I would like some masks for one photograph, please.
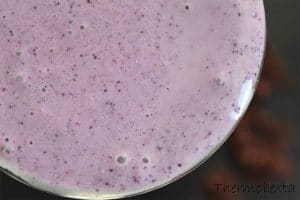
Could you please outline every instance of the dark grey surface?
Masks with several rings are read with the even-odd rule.
[[[296,193],[284,193],[269,195],[270,194],[256,195],[244,195],[245,199],[249,199],[296,200],[300,199],[300,135],[297,133],[300,133],[300,21],[300,0],[265,0],[266,6],[268,25],[268,29],[272,45],[278,55],[285,62],[285,68],[293,81],[293,86],[289,89],[284,88],[277,90],[271,100],[265,106],[268,111],[280,119],[290,122],[293,126],[292,133],[291,155],[295,162],[293,178],[285,182],[295,185]],[[193,172],[182,179],[166,187],[148,194],[128,199],[129,200],[182,200],[180,199],[188,200],[205,199],[203,193],[200,182],[207,171],[220,165],[224,165],[229,167],[229,169],[235,170],[235,166],[231,159],[227,143],[220,150],[203,165]],[[62,200],[65,198],[59,198],[36,191],[13,180],[0,173],[0,200],[42,200],[46,199],[57,200]]]
[[[292,81],[292,85],[290,89],[282,88],[275,92],[271,101],[265,105],[267,110],[278,118],[288,122],[292,125],[291,142],[290,152],[294,162],[294,172],[293,176],[289,182],[295,184],[296,193],[282,194],[281,198],[273,196],[268,199],[285,199],[296,200],[300,199],[300,120],[300,1],[296,0],[266,0],[266,5],[268,16],[269,29],[271,38],[270,39],[276,54],[283,60],[285,69]]]

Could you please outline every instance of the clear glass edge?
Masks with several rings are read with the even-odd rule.
[[[220,148],[229,138],[237,127],[239,123],[244,116],[252,100],[256,90],[258,83],[261,78],[261,74],[264,62],[267,43],[267,24],[265,7],[263,2],[264,16],[264,20],[265,24],[264,31],[265,35],[264,39],[263,54],[257,78],[253,88],[252,89],[250,98],[246,101],[244,109],[241,112],[241,114],[229,132],[218,145],[213,148],[208,154],[195,165],[193,165],[190,169],[179,175],[175,177],[169,181],[151,188],[145,189],[141,191],[134,191],[129,193],[125,193],[116,195],[102,195],[96,196],[82,193],[80,194],[67,194],[55,193],[32,184],[26,181],[9,170],[4,168],[0,166],[0,171],[12,178],[34,189],[50,194],[60,197],[63,197],[75,199],[92,200],[90,199],[97,200],[109,200],[125,198],[132,197],[144,194],[152,191],[157,190],[170,184],[182,178],[193,171],[199,167],[209,159],[212,155],[216,153]]]

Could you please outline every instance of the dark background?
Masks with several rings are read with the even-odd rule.
[[[296,134],[300,132],[300,0],[265,0],[267,17],[269,41],[275,53],[283,62],[283,66],[291,81],[291,87],[283,87],[275,90],[271,98],[264,104],[264,108],[275,117],[292,125],[290,136],[289,150],[293,163],[293,172],[292,176],[286,179],[285,184],[295,184],[295,192],[292,193],[284,192],[273,194],[266,193],[262,194],[243,194],[242,199],[265,199],[280,200],[284,199],[295,200],[300,199],[300,135]],[[221,165],[237,174],[240,173],[234,162],[229,150],[228,142],[205,163],[193,172],[182,179],[168,186],[156,191],[140,196],[127,199],[130,200],[167,200],[171,199],[176,200],[187,199],[185,200],[208,199],[201,184],[208,174],[213,170],[218,170]],[[50,195],[34,190],[29,187],[19,183],[0,172],[0,200],[49,200],[66,200],[65,198],[61,198]]]

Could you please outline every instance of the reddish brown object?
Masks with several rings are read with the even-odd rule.
[[[272,159],[272,164],[270,169],[274,178],[278,178],[280,179],[288,177],[290,177],[292,173],[293,168],[293,164],[289,158],[286,155],[282,154],[276,154]]]
[[[284,82],[284,83],[288,82],[288,77],[284,70],[282,68],[282,64],[280,60],[275,56],[274,57],[274,53],[269,45],[267,45],[267,49],[266,50],[264,64],[262,70],[261,79],[258,85],[255,95],[254,99],[259,101],[264,100],[265,100],[269,97],[270,97],[274,89]]]
[[[292,165],[290,160],[287,158],[288,136],[288,128],[280,122],[274,119],[263,112],[257,107],[254,108],[250,109],[249,112],[241,122],[231,140],[232,152],[234,157],[241,168],[249,178],[258,180],[260,179],[276,177],[277,178],[284,178],[290,174]]]
[[[269,80],[261,80],[258,85],[256,90],[255,97],[255,98],[259,99],[259,100],[268,98],[272,93],[273,89],[272,84]]]
[[[236,130],[237,133],[242,131],[245,130],[251,131],[253,136],[253,139],[260,139],[265,142],[267,146],[272,145],[277,148],[280,149],[285,150],[288,145],[289,139],[289,127],[280,121],[279,121],[275,119],[271,116],[261,110],[261,108],[257,106],[255,107],[252,106],[247,112],[245,116],[240,123]],[[245,137],[244,135],[240,135],[234,134],[233,139],[236,137]],[[250,141],[247,142],[251,143]]]
[[[272,146],[277,149],[280,150],[284,151],[288,145],[289,139],[289,131],[287,126],[281,122],[277,120],[265,113],[259,110],[257,110],[254,116],[250,120],[250,127],[253,132],[256,133],[257,137],[260,137],[268,146]]]

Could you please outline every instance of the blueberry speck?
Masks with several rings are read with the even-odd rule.
[[[145,157],[142,159],[143,163],[146,163],[146,165],[149,161],[149,159]]]

